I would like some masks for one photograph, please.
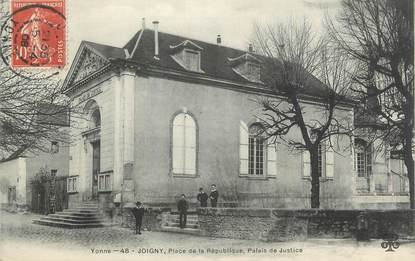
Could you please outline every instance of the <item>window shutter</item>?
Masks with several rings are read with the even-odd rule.
[[[240,162],[240,175],[248,175],[248,159],[249,161],[248,154],[249,154],[248,149],[249,137],[248,128],[246,124],[242,121],[240,121],[240,148],[239,152]]]
[[[267,175],[270,176],[276,176],[277,174],[277,155],[276,144],[268,144],[267,149]]]
[[[308,150],[304,150],[302,153],[303,172],[303,177],[310,177],[311,172],[310,155],[310,154]]]
[[[326,164],[326,178],[331,178],[331,180],[334,176],[334,152],[332,148],[329,143],[329,139],[326,143]]]

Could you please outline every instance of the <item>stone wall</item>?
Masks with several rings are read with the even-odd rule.
[[[142,223],[142,228],[143,230],[152,231],[159,231],[161,226],[163,217],[163,213],[162,209],[152,208],[148,208],[145,212]],[[122,227],[127,227],[133,229],[135,229],[135,219],[130,210],[131,209],[123,209],[121,214],[122,218],[122,224],[121,222]]]
[[[372,238],[383,238],[385,234],[394,233],[401,238],[415,235],[415,210],[387,210],[383,211],[377,210],[333,210],[321,209],[317,210],[309,209],[273,209],[213,208],[198,209],[199,222],[202,235],[207,236],[270,241],[304,240],[308,238],[355,238],[358,228],[366,226],[368,229],[368,235]],[[363,215],[367,222],[358,224],[358,216]]]

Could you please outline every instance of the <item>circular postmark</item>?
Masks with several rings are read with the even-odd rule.
[[[61,68],[63,68],[66,62],[65,18],[64,14],[64,5],[60,6],[61,10],[57,7],[44,4],[28,4],[19,8],[13,9],[9,15],[4,16],[0,31],[0,56],[6,67],[15,74],[28,79],[43,79],[50,78],[55,75],[59,74]],[[40,70],[46,68],[48,70]]]

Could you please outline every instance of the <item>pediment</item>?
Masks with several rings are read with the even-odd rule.
[[[174,50],[180,50],[182,48],[186,48],[198,51],[202,51],[204,49],[190,40],[186,40],[176,45],[170,45],[170,48]]]
[[[231,65],[236,65],[245,62],[252,62],[260,64],[261,62],[261,60],[254,56],[248,53],[246,53],[238,57],[232,58],[228,57],[228,61],[229,61]]]
[[[70,70],[67,76],[64,84],[66,89],[70,87],[86,80],[91,79],[95,75],[100,72],[107,67],[110,63],[110,61],[93,48],[89,46],[85,43],[82,43],[75,58]]]

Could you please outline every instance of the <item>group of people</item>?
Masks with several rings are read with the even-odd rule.
[[[208,199],[210,199],[211,205],[211,207],[216,207],[219,196],[215,183],[211,185],[211,191],[209,196],[206,192],[204,192],[203,188],[200,188],[197,197],[198,202],[199,200],[200,206],[201,207],[207,207],[208,205]],[[177,204],[178,211],[179,213],[179,222],[180,228],[184,228],[186,226],[187,218],[187,211],[189,207],[188,201],[187,200],[185,194],[182,194],[180,199]]]
[[[211,184],[211,190],[209,196],[201,187],[197,196],[197,200],[199,201],[201,207],[208,207],[208,201],[210,198],[211,207],[216,207],[219,196],[219,192],[218,192],[215,184]],[[187,218],[187,211],[189,207],[189,204],[186,198],[185,194],[182,194],[180,199],[177,203],[178,213],[179,211],[179,216],[180,228],[184,228],[186,226]],[[142,202],[136,202],[136,207],[132,208],[132,213],[134,216],[136,221],[135,234],[141,234],[142,221],[144,214],[144,208]]]

